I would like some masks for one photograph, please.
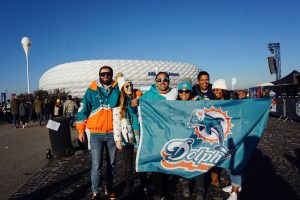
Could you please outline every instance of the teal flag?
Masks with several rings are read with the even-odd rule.
[[[136,161],[137,170],[148,172],[160,172],[168,174],[173,174],[189,178],[193,177],[206,172],[214,166],[225,168],[237,172],[241,171],[249,159],[265,129],[268,119],[271,99],[267,98],[259,99],[228,100],[192,101],[140,100],[141,126],[141,138]]]

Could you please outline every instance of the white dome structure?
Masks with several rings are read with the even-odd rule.
[[[67,63],[55,66],[44,73],[39,81],[39,89],[47,90],[62,89],[66,91],[70,91],[70,94],[75,97],[82,97],[86,90],[93,80],[99,78],[99,70],[102,66],[107,65],[113,68],[115,76],[118,72],[122,72],[124,76],[133,82],[135,88],[146,90],[152,83],[153,85],[156,73],[163,71],[169,73],[170,77],[170,85],[176,88],[181,79],[189,77],[193,83],[196,83],[198,74],[201,70],[198,66],[190,64],[177,62],[156,61],[138,60],[91,60],[89,61],[82,61]]]

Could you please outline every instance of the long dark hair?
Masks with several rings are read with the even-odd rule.
[[[192,100],[195,96],[192,91],[193,90],[191,90],[189,99],[187,100]],[[182,100],[179,95],[179,91],[178,93],[176,101],[177,100]]]
[[[126,117],[126,113],[128,102],[129,97],[128,97],[126,93],[125,94],[124,85],[121,89],[121,90],[118,102],[118,106],[120,107],[120,111],[121,119],[127,118]],[[134,90],[132,88],[132,94],[130,95],[132,99],[136,98],[136,95]]]
[[[224,100],[229,100],[230,98],[230,92],[227,90],[222,89],[222,93],[224,98]],[[213,92],[213,98],[214,96],[213,100],[220,100],[216,98]]]

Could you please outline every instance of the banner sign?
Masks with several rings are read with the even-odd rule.
[[[160,172],[168,174],[173,174],[189,178],[193,177],[206,172],[211,168],[215,166],[238,171],[242,169],[250,157],[264,131],[268,119],[271,102],[271,98],[263,98],[259,99],[229,100],[219,101],[160,101],[140,100],[141,120],[141,141],[138,150],[136,162],[137,171],[154,172]]]

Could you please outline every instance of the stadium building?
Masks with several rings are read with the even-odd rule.
[[[113,68],[115,76],[119,72],[121,72],[129,79],[133,82],[135,88],[145,91],[153,84],[156,73],[162,71],[169,73],[171,81],[171,87],[176,87],[181,79],[190,77],[194,85],[197,81],[197,76],[201,69],[198,66],[190,64],[178,62],[157,61],[139,60],[92,60],[88,61],[81,61],[62,64],[53,67],[43,74],[39,81],[39,89],[47,90],[62,89],[71,92],[69,93],[75,97],[82,97],[84,94],[87,88],[93,80],[99,78],[98,74],[100,67],[107,65]]]

